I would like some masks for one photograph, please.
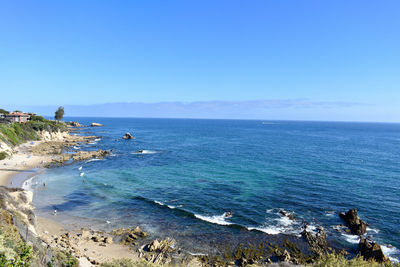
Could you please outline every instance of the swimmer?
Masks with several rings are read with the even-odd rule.
[[[230,211],[225,213],[225,217],[227,218],[231,218],[233,215],[233,211],[232,210]]]

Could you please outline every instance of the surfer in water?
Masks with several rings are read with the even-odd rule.
[[[231,218],[233,216],[233,212],[231,209],[230,211],[225,213],[225,218]]]

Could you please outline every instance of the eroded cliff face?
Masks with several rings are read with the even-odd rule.
[[[64,140],[69,137],[69,133],[66,131],[58,131],[54,132],[46,131],[39,131],[38,130],[37,135],[39,137],[40,141],[50,141],[59,142]],[[18,148],[18,146],[14,146],[11,142],[9,142],[4,134],[0,133],[0,152],[4,152],[8,154],[6,155],[11,155],[17,152]],[[38,141],[36,140],[30,140],[33,141]],[[26,141],[29,142],[31,141]]]
[[[9,188],[0,186],[0,266],[13,266],[16,264],[21,264],[15,266],[47,266],[51,263],[55,266],[61,266],[69,256],[61,251],[53,249],[44,242],[38,235],[36,231],[36,219],[32,202],[33,193],[29,191],[25,191],[21,189]],[[71,258],[72,261],[76,260]]]

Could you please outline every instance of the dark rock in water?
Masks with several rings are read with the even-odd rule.
[[[359,243],[358,250],[360,255],[363,256],[364,260],[374,260],[380,263],[385,262],[389,260],[384,254],[380,245],[367,239],[361,238]]]
[[[134,138],[128,131],[123,137],[123,139],[134,139]]]
[[[357,214],[357,209],[351,209],[345,213],[343,212],[342,212],[338,215],[345,221],[347,225],[350,229],[351,233],[357,235],[362,235],[366,233],[367,223],[366,223],[360,219],[359,218]]]
[[[294,216],[293,213],[288,213],[284,210],[280,210],[279,212],[282,216],[287,217],[291,220],[294,220]]]
[[[311,250],[317,255],[322,255],[329,251],[329,247],[327,242],[326,239],[326,234],[324,231],[323,227],[319,227],[317,234],[312,234],[314,233],[309,232],[304,229],[301,234],[302,236],[306,241],[309,245]]]

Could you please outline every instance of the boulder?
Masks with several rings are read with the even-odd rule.
[[[105,237],[103,241],[104,243],[108,244],[112,244],[113,243],[113,239],[110,237]]]
[[[158,252],[163,253],[170,252],[174,250],[173,245],[174,247],[175,242],[173,239],[167,238],[166,239],[161,241],[155,240],[145,246],[145,250],[149,252]]]
[[[364,259],[365,260],[374,260],[380,263],[385,262],[389,260],[384,254],[380,245],[367,239],[361,238],[359,244],[358,249],[359,253]]]
[[[125,139],[134,139],[134,136],[133,136],[128,132],[126,133],[125,134],[122,138]]]
[[[93,122],[92,124],[91,122],[91,127],[99,127],[104,125],[102,124]]]
[[[322,255],[326,253],[329,249],[328,242],[327,244],[326,237],[327,236],[324,231],[323,227],[319,227],[317,233],[315,234],[309,232],[304,229],[301,234],[302,238],[307,242],[310,247],[311,250],[317,255]]]
[[[82,127],[82,125],[78,122],[77,122],[72,121],[68,122],[68,126],[69,125],[73,127]]]
[[[153,252],[153,251],[157,251],[158,250],[160,246],[160,242],[157,240],[152,241],[149,245],[148,243],[148,251]]]
[[[284,210],[280,210],[279,212],[282,216],[287,217],[291,220],[294,220],[294,216],[293,213],[288,213]]]
[[[339,214],[340,218],[344,220],[349,228],[352,234],[357,235],[362,235],[366,233],[367,223],[366,223],[360,219],[359,218],[357,214],[357,209],[350,209],[350,210],[346,212],[347,213],[342,212]]]

